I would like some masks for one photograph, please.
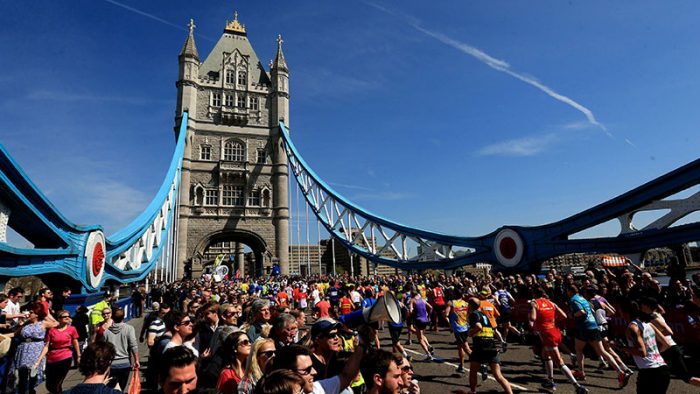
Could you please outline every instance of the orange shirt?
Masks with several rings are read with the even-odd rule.
[[[279,306],[287,307],[288,306],[288,302],[289,296],[285,291],[280,291],[277,296],[279,304]]]
[[[500,316],[500,314],[493,304],[486,300],[481,300],[480,303],[479,310],[488,318],[490,323],[493,328],[497,327],[496,318]]]

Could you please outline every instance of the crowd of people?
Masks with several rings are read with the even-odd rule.
[[[599,370],[613,370],[620,388],[625,387],[633,373],[637,373],[637,392],[666,393],[672,373],[690,385],[700,386],[700,379],[693,375],[664,315],[669,311],[682,311],[692,330],[700,319],[700,274],[693,275],[692,281],[678,279],[665,288],[641,269],[592,267],[581,276],[562,275],[553,269],[542,275],[516,275],[424,274],[359,277],[331,276],[249,278],[214,280],[210,277],[151,285],[148,293],[141,287],[134,292],[132,314],[143,315],[147,301],[151,312],[145,315],[140,334],[126,321],[126,311],[116,306],[112,293],[89,309],[80,305],[72,315],[63,308],[71,290],[65,289],[55,296],[49,288],[44,288],[28,303],[20,287],[0,295],[0,355],[3,341],[11,341],[0,361],[1,392],[33,393],[43,381],[50,393],[63,393],[63,382],[72,364],[78,365],[85,381],[65,391],[71,393],[111,393],[128,389],[130,380],[143,376],[143,392],[184,393],[190,392],[235,393],[421,393],[413,374],[413,359],[405,348],[415,343],[424,355],[420,362],[432,362],[436,356],[426,332],[449,328],[454,335],[459,375],[468,372],[468,392],[476,393],[479,375],[491,374],[507,394],[513,391],[501,364],[510,340],[530,344],[543,369],[542,388],[555,390],[554,372],[560,371],[577,393],[587,393],[584,356],[594,353]],[[386,322],[357,322],[350,314],[372,307],[383,295],[394,302],[403,319]],[[138,341],[148,345],[148,367],[141,371]],[[621,333],[612,329],[614,319],[620,318],[627,325]],[[382,346],[379,332],[388,331],[392,346]]]

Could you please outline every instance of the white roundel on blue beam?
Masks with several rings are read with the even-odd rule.
[[[518,233],[511,229],[502,229],[497,235],[494,242],[494,248],[493,246],[494,253],[499,263],[508,268],[515,267],[522,259],[524,252],[524,244],[522,239]]]
[[[101,281],[105,268],[106,251],[105,236],[101,231],[95,231],[89,234],[86,244],[84,256],[85,256],[88,283],[94,288],[98,287]]]

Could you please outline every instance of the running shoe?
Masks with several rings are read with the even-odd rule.
[[[542,388],[543,388],[550,391],[556,391],[556,385],[553,380],[549,380],[547,381],[546,381],[541,384]]]
[[[433,346],[429,345],[428,348],[429,352],[432,354],[434,354],[434,350]]]
[[[424,361],[431,361],[429,362],[435,361],[435,359],[432,355],[428,354],[430,355],[426,355],[426,357]]]
[[[576,379],[581,381],[585,381],[586,377],[585,373],[580,372],[579,370],[571,370],[572,374]]]
[[[463,366],[458,366],[456,369],[456,373],[462,374],[466,372]]]
[[[618,378],[619,388],[624,388],[629,382],[630,378],[632,374],[626,371],[625,372],[621,372],[618,374]]]
[[[576,387],[576,394],[584,394],[589,393],[589,390],[583,386],[581,385],[580,385]]]
[[[488,377],[488,366],[484,364],[483,363],[480,367],[480,370],[482,381],[485,381]]]

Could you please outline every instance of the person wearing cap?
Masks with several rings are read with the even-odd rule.
[[[485,315],[486,315],[491,326],[494,330],[494,334],[496,338],[501,342],[504,352],[506,348],[506,343],[500,332],[497,329],[497,318],[501,317],[498,310],[493,303],[489,300],[491,297],[491,291],[488,286],[484,286],[479,292],[478,295],[480,302],[479,310]]]
[[[470,363],[469,380],[470,389],[472,393],[476,393],[477,379],[477,372],[481,369],[482,365],[488,365],[495,379],[502,387],[504,392],[512,394],[511,386],[501,372],[499,354],[498,348],[495,341],[495,333],[497,330],[492,327],[487,316],[480,310],[481,302],[478,298],[472,298],[468,301],[470,314],[468,318],[470,327],[468,334],[473,340],[472,352],[469,359]]]
[[[700,388],[700,378],[693,376],[685,362],[683,353],[681,348],[673,339],[673,331],[660,313],[661,309],[656,299],[649,297],[643,297],[637,302],[639,303],[640,311],[645,317],[649,319],[652,326],[658,330],[665,338],[669,346],[667,349],[661,349],[661,356],[670,368],[671,372],[686,383]]]
[[[343,350],[342,343],[339,333],[339,329],[343,325],[331,319],[321,319],[314,323],[311,329],[311,338],[313,345],[313,351],[311,357],[314,368],[317,372],[315,380],[320,380],[328,378],[327,373],[327,367],[336,354]]]

